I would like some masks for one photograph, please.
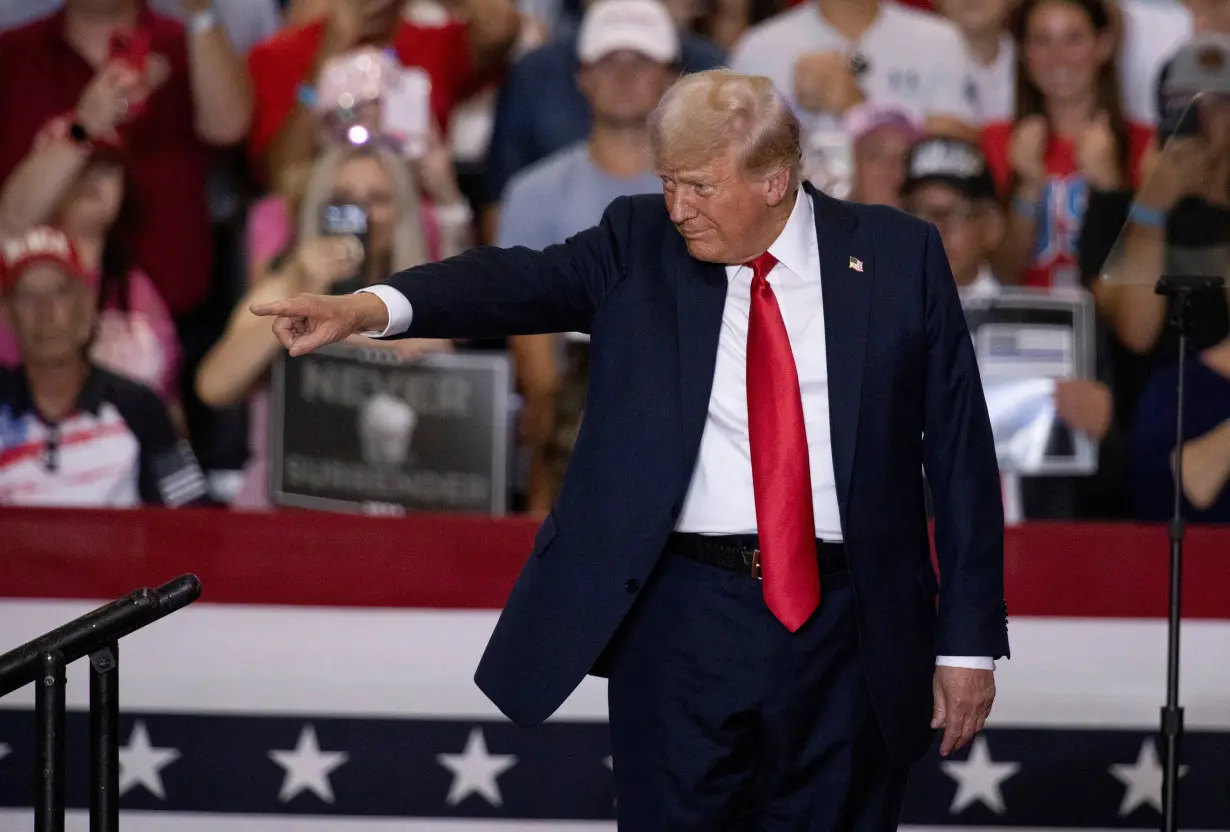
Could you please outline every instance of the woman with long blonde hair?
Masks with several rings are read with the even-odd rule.
[[[198,395],[208,406],[219,407],[235,404],[252,394],[250,428],[252,452],[237,505],[259,508],[268,505],[266,443],[268,403],[263,384],[281,346],[265,321],[249,312],[250,305],[299,293],[326,294],[341,290],[342,284],[364,285],[431,259],[425,230],[419,185],[404,159],[375,145],[345,146],[330,147],[313,166],[298,203],[293,242],[272,259],[235,309],[225,333],[203,361],[195,379]],[[324,234],[320,222],[327,205],[361,205],[367,216],[367,246],[353,236]],[[405,356],[451,347],[449,341],[401,340],[385,345]],[[442,256],[454,253],[455,244],[440,247]]]

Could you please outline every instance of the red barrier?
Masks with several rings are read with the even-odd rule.
[[[316,512],[250,513],[209,510],[110,510],[0,509],[0,597],[110,598],[190,571],[199,575],[205,588],[202,602],[347,606],[500,608],[531,547],[537,522],[528,518],[489,518],[448,515],[417,515],[401,518],[373,518]],[[1168,549],[1165,527],[1155,525],[1039,524],[1007,529],[1006,578],[1009,615],[1154,618],[1166,616]],[[1184,615],[1197,618],[1230,618],[1230,528],[1194,527],[1189,531],[1185,557]]]

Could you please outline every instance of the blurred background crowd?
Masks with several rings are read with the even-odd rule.
[[[679,73],[720,67],[769,76],[794,105],[804,127],[807,177],[837,197],[895,207],[937,224],[963,299],[987,297],[1021,285],[1042,293],[1086,293],[1095,311],[1096,372],[1057,381],[1053,391],[1057,419],[1098,446],[1097,470],[1090,475],[1021,477],[1020,510],[1025,519],[1164,520],[1172,499],[1177,341],[1153,282],[1165,271],[1206,268],[1230,247],[1230,0],[282,0],[0,0],[0,274],[5,318],[0,327],[0,504],[115,506],[146,504],[269,508],[270,370],[281,352],[267,322],[248,313],[250,303],[298,292],[348,292],[397,270],[487,244],[546,247],[594,223],[616,196],[661,191],[650,162],[645,119]],[[380,345],[405,361],[456,350],[505,353],[514,367],[512,508],[544,513],[554,499],[584,409],[585,337],[569,334],[480,342],[399,341]],[[1230,521],[1230,326],[1224,294],[1199,302],[1185,427],[1185,508],[1195,521]]]

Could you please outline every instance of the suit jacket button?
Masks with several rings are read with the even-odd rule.
[[[629,578],[625,583],[625,587],[628,592],[632,593],[636,592],[639,588],[639,581],[633,578]]]

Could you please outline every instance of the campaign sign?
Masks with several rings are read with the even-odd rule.
[[[997,294],[968,297],[964,303],[995,438],[1000,470],[1021,475],[1090,475],[1098,469],[1097,443],[1086,435],[1071,429],[1059,419],[1055,402],[1056,382],[1068,379],[1091,379],[1095,377],[1094,313],[1091,295],[1083,290],[1052,290],[1008,289]]]
[[[499,515],[506,513],[510,438],[511,367],[507,356],[487,353],[444,353],[407,360],[386,349],[336,345],[292,360],[284,356],[274,364],[270,424],[270,499],[277,505],[352,512],[399,513],[408,510],[478,512]]]

